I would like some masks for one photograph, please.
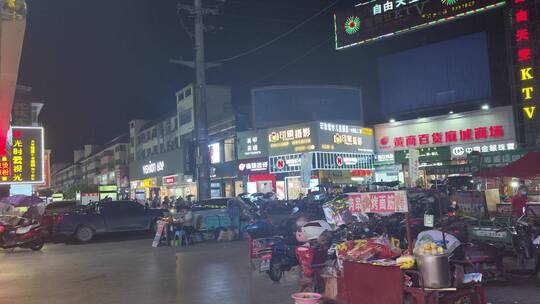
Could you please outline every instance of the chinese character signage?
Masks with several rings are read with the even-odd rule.
[[[44,183],[43,169],[44,151],[44,133],[43,128],[37,127],[12,127],[10,131],[10,137],[8,141],[8,155],[0,158],[0,183],[6,184],[21,183]]]
[[[243,160],[239,160],[238,163],[238,174],[239,176],[243,176],[259,174],[264,174],[268,173],[268,158],[257,158],[255,159]]]
[[[377,125],[375,127],[375,136],[378,152],[388,151],[405,150],[413,148],[424,148],[444,146],[455,146],[474,145],[486,143],[495,144],[500,144],[515,140],[515,132],[514,128],[512,106],[504,107],[494,108],[489,111],[478,111],[454,115],[443,116]]]
[[[419,163],[428,163],[448,161],[452,159],[451,158],[450,147],[445,146],[441,147],[437,147],[414,149],[419,152],[418,159]],[[404,164],[409,162],[409,150],[400,150],[395,152],[394,158],[396,164]]]
[[[510,0],[509,19],[509,34],[510,39],[508,42],[510,48],[508,52],[512,59],[513,64],[510,70],[514,81],[515,102],[517,107],[521,111],[520,116],[523,120],[524,124],[520,126],[525,136],[525,142],[529,144],[536,144],[540,125],[538,118],[538,93],[539,88],[538,84],[538,60],[539,56],[538,39],[538,20],[536,2],[524,0]]]
[[[366,193],[354,193],[348,194],[349,202],[349,209],[354,213],[383,213],[408,212],[408,204],[406,191],[392,191],[390,192]]]
[[[357,4],[353,8],[339,11],[335,13],[334,18],[336,49],[340,49],[375,41],[387,37],[438,24],[491,9],[503,6],[506,1],[496,0],[375,0]]]
[[[306,124],[296,125],[275,129],[268,130],[269,156],[309,152],[312,151],[347,152],[355,153],[364,152],[373,152],[374,148],[373,130],[369,128],[325,122],[315,122]]]
[[[481,144],[465,145],[459,145],[450,147],[451,155],[452,159],[465,159],[468,155],[474,151],[484,153],[491,152],[508,151],[515,150],[517,147],[515,141],[510,141],[508,142],[501,142],[489,143],[489,142]]]
[[[323,151],[350,152],[352,153],[357,152],[373,151],[374,142],[372,129],[355,126],[346,125],[324,122],[319,122],[319,149]]]
[[[267,130],[262,130],[260,131],[253,131],[239,132],[237,136],[238,148],[238,159],[245,159],[265,157],[268,156],[268,146],[269,142],[267,139]]]

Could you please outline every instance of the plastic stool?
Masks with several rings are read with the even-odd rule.
[[[186,234],[185,231],[181,230],[177,230],[175,233],[175,235],[173,240],[173,244],[176,248],[177,247],[180,245],[186,244],[185,245],[185,246],[189,246],[189,242]]]

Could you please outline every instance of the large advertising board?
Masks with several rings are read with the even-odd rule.
[[[311,121],[315,120],[328,121],[341,121],[353,124],[363,124],[362,93],[360,88],[337,86],[271,86],[269,87],[256,88],[252,90],[252,98],[253,124],[255,128],[266,128]]]
[[[7,150],[7,155],[0,157],[0,184],[39,184],[44,183],[44,130],[40,127],[12,127],[9,132]]]
[[[458,18],[483,12],[487,10],[503,6],[506,1],[496,0],[376,0],[372,1],[365,1],[356,5],[352,8],[339,11],[335,13],[334,18],[336,49],[342,49],[375,41],[392,36],[454,20]]]
[[[372,153],[374,149],[373,129],[349,125],[326,122],[313,122],[311,123],[299,124],[276,128],[268,129],[268,150],[270,156],[283,155],[316,151],[350,153]]]

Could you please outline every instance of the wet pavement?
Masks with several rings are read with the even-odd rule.
[[[152,240],[141,236],[129,236],[126,241],[124,236],[103,238],[90,244],[81,245],[49,244],[39,253],[20,249],[13,252],[0,252],[0,304],[21,304],[46,303],[50,304],[95,303],[131,303],[136,304],[161,303],[202,304],[212,303],[251,304],[265,304],[292,303],[290,296],[297,288],[296,276],[290,274],[279,284],[272,283],[267,276],[251,270],[248,260],[246,243],[241,241],[234,242],[198,244],[187,248],[151,247]],[[515,286],[496,286],[487,288],[491,304],[509,303],[532,304],[540,303],[540,288],[531,283],[521,283]]]
[[[223,243],[198,244],[187,248],[151,247],[151,239],[132,239],[123,242],[113,238],[83,245],[48,244],[40,253],[19,249],[12,252],[0,252],[0,304],[20,304],[47,303],[51,304],[96,303],[180,303],[184,304],[221,303],[249,304],[254,303],[290,303],[290,295],[296,287],[296,280],[289,279],[279,284],[272,283],[266,276],[250,270],[247,252],[247,244],[242,241]]]

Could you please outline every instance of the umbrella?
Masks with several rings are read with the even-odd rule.
[[[0,203],[3,203],[11,205],[15,207],[28,207],[32,206],[37,205],[43,202],[39,197],[33,196],[19,195],[15,195],[6,198],[0,199]]]

